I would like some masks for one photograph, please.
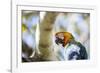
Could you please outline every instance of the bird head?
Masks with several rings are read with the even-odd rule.
[[[56,39],[55,40],[56,44],[59,44],[57,45],[62,44],[63,48],[64,47],[71,41],[75,39],[74,38],[72,34],[68,32],[57,32],[55,35]]]

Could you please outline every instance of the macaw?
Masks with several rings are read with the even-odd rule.
[[[86,49],[81,43],[76,41],[72,34],[68,32],[57,32],[55,35],[55,39],[56,37],[55,41],[58,46],[60,43],[61,46],[59,51],[58,52],[58,59],[61,60],[83,60],[88,59],[88,55]]]

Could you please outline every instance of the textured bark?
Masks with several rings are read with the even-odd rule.
[[[48,59],[48,61],[51,60],[57,60],[54,52],[53,41],[52,36],[53,38],[53,32],[54,22],[58,14],[59,13],[53,12],[46,12],[46,15],[45,15],[43,20],[40,24],[40,36],[39,45],[39,49],[41,53],[41,57],[42,59],[47,61]]]

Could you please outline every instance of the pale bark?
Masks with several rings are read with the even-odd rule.
[[[45,15],[43,20],[40,24],[40,28],[39,26],[40,30],[40,35],[39,39],[40,37],[39,44],[39,49],[41,54],[41,58],[44,60],[49,60],[47,61],[52,60],[57,60],[56,56],[54,52],[53,41],[53,33],[54,23],[56,18],[58,14],[59,13],[53,12],[46,12],[46,15]]]

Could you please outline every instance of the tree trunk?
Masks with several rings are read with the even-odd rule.
[[[56,18],[58,14],[59,13],[53,12],[46,12],[46,13],[43,20],[40,24],[39,29],[40,27],[40,35],[39,39],[40,37],[39,44],[39,49],[41,54],[41,58],[44,60],[49,61],[53,60],[57,60],[57,59],[54,52],[53,41],[53,33],[54,23]]]

